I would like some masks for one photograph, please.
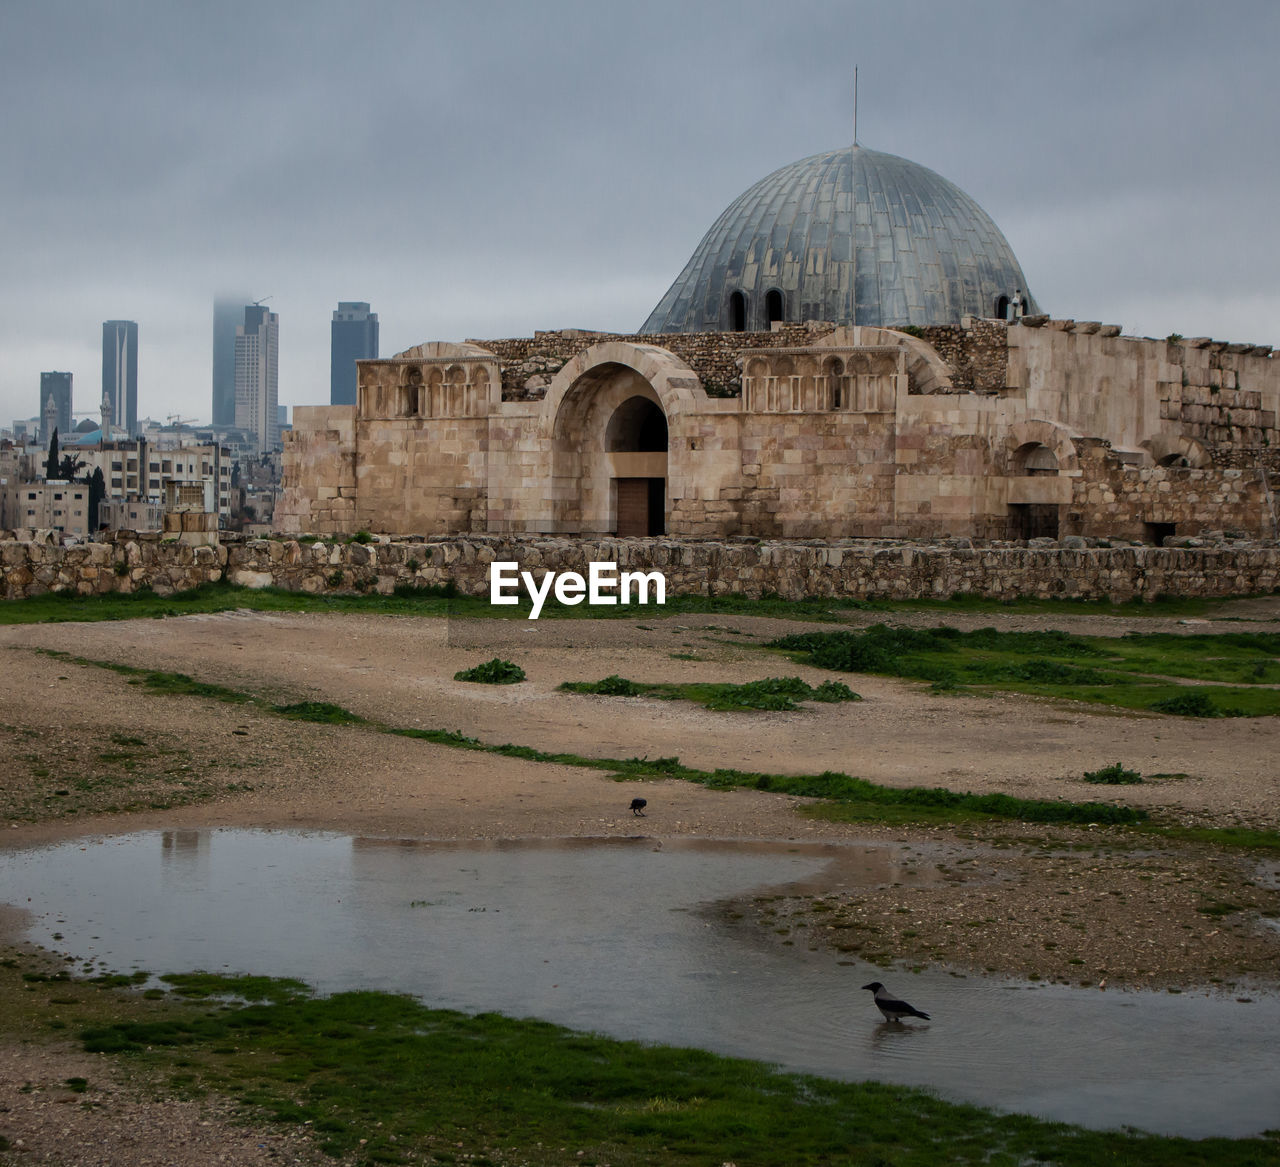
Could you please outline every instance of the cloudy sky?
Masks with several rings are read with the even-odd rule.
[[[1137,335],[1191,334],[1280,345],[1280,120],[1277,116],[1280,5],[1273,0],[1084,0],[995,5],[955,0],[681,0],[382,0],[174,1],[0,0],[0,425],[37,414],[40,371],[72,370],[77,414],[97,413],[102,320],[128,318],[140,324],[139,415],[210,418],[211,314],[215,294],[263,298],[281,317],[280,403],[327,403],[329,318],[338,300],[369,300],[380,316],[383,356],[428,339],[504,337],[563,327],[633,330],[644,320],[727,202],[774,168],[850,141],[853,65],[860,71],[859,141],[933,168],[977,199],[1008,236],[1040,305],[1055,315],[1112,322]]]

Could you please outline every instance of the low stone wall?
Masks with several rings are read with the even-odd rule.
[[[64,546],[34,539],[0,541],[0,575],[5,599],[59,592],[87,595],[150,589],[162,595],[221,580],[248,587],[276,586],[300,592],[391,592],[398,586],[455,586],[462,594],[487,595],[490,562],[513,561],[539,578],[545,570],[587,572],[590,562],[616,562],[621,570],[659,570],[666,577],[668,594],[724,594],[906,599],[971,594],[1009,600],[1020,596],[1131,599],[1167,594],[1216,597],[1269,593],[1280,587],[1280,547],[1273,543],[1167,547],[1100,547],[1078,538],[1059,544],[1035,540],[1031,546],[897,543],[873,541],[680,541],[664,539],[579,539],[473,535],[363,544],[261,539],[194,547],[121,534],[112,542]]]

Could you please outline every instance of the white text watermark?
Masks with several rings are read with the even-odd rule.
[[[490,566],[490,602],[495,605],[514,605],[520,602],[521,585],[533,601],[529,619],[537,619],[548,597],[553,594],[558,603],[573,606],[585,600],[589,605],[630,605],[634,592],[638,604],[648,604],[651,589],[656,605],[666,604],[666,578],[661,571],[619,571],[615,562],[590,562],[587,577],[575,572],[547,571],[538,582],[530,571],[520,571],[518,561],[495,561]]]

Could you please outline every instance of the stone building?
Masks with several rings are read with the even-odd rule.
[[[829,538],[968,536],[997,539],[1086,535],[1149,540],[1224,528],[1267,537],[1277,532],[1269,474],[1275,472],[1280,381],[1269,346],[1120,336],[1118,327],[1041,315],[1011,248],[978,205],[931,170],[856,146],[786,166],[743,194],[717,221],[638,335],[553,331],[515,340],[423,343],[394,357],[360,362],[356,405],[298,408],[284,451],[284,488],[274,522],[284,532],[429,534],[466,532]]]

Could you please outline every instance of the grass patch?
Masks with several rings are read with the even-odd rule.
[[[499,658],[493,658],[488,661],[469,669],[459,671],[454,674],[454,681],[501,685],[518,683],[527,679],[524,669],[510,661]]]
[[[928,629],[896,628],[880,624],[862,631],[797,633],[774,641],[767,647],[782,650],[797,661],[837,671],[880,674],[927,682],[938,692],[1004,690],[1187,716],[1267,716],[1280,714],[1280,690],[1267,687],[1280,681],[1280,636],[1270,633],[1202,634],[1183,636],[1133,633],[1119,638],[1077,636],[1058,631],[1002,632],[989,628],[965,632],[946,625]]]
[[[367,719],[333,703],[310,701],[272,706],[273,712],[285,717],[321,724],[344,725],[367,724]]]
[[[1142,775],[1138,771],[1127,769],[1118,762],[1094,771],[1086,771],[1083,775],[1083,780],[1090,783],[1110,785],[1139,784],[1143,782]]]
[[[481,617],[524,620],[530,615],[531,603],[526,596],[516,605],[491,606],[488,596],[460,596],[451,581],[441,585],[395,584],[391,596],[367,591],[378,580],[377,569],[352,566],[333,573],[328,586],[340,588],[350,575],[353,594],[312,594],[277,588],[251,589],[220,581],[162,597],[149,590],[88,596],[63,591],[0,603],[0,624],[157,618],[240,609],[273,612],[352,612],[397,615]],[[833,597],[808,597],[796,601],[768,593],[760,597],[730,596],[671,596],[655,614],[678,615],[713,614],[776,617],[802,621],[833,621],[854,610],[890,613],[894,611],[1073,613],[1123,617],[1144,616],[1204,616],[1210,612],[1229,612],[1231,602],[1158,596],[1153,600],[1112,604],[1104,601],[1023,599],[1006,601],[959,595],[948,600],[863,600]],[[541,612],[541,618],[634,619],[634,606],[599,607],[562,605],[550,598]],[[419,555],[430,560],[432,547],[425,544]]]
[[[516,605],[491,605],[488,595],[462,596],[451,581],[439,586],[406,581],[395,584],[390,595],[368,590],[379,580],[376,568],[349,567],[329,573],[326,584],[333,589],[348,583],[353,592],[312,594],[272,587],[256,589],[218,582],[160,597],[150,590],[89,596],[60,592],[0,603],[0,624],[109,621],[145,618],[160,618],[238,610],[273,612],[344,612],[427,617],[453,617],[527,620],[533,607],[526,595]],[[813,621],[832,620],[865,605],[855,600],[816,598],[793,601],[774,596],[751,598],[739,596],[671,596],[653,615],[753,615]],[[551,597],[540,612],[540,619],[635,619],[635,606],[561,605]]]
[[[1139,1167],[1185,1167],[1210,1161],[1230,1167],[1274,1161],[1274,1143],[1264,1139],[1195,1141],[1116,1131],[1099,1132],[942,1101],[926,1091],[874,1083],[842,1083],[694,1050],[614,1040],[535,1021],[431,1009],[405,996],[356,991],[317,999],[296,984],[199,974],[203,1005],[128,1000],[125,1016],[83,1028],[84,1048],[143,1065],[184,1090],[213,1089],[238,1100],[247,1110],[288,1126],[308,1125],[323,1152],[359,1163],[447,1162],[614,1165],[750,1163],[759,1167],[891,1163],[905,1165],[1053,1163],[1068,1167],[1121,1162]],[[231,1002],[211,1011],[211,995]]]
[[[712,711],[762,710],[769,711],[792,711],[799,708],[799,702],[810,701],[829,703],[860,701],[861,697],[842,683],[829,681],[815,687],[799,678],[771,678],[745,683],[639,683],[613,674],[597,682],[566,682],[557,687],[562,691],[598,695],[634,697],[644,696],[664,700],[685,700],[697,703]]]

